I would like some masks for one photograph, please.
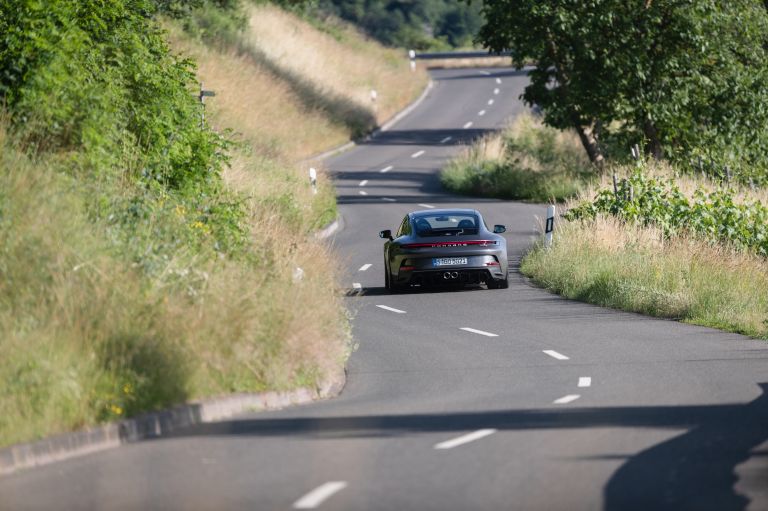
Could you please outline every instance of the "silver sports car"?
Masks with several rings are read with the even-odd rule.
[[[411,212],[404,217],[394,236],[390,230],[380,231],[379,236],[387,240],[384,246],[385,284],[388,290],[395,292],[412,285],[457,285],[485,283],[491,289],[508,287],[508,266],[506,240],[500,234],[507,230],[503,225],[495,225],[493,231],[489,231],[480,213],[470,209],[436,209]]]

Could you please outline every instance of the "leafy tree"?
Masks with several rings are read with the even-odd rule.
[[[444,48],[469,45],[482,24],[482,20],[478,3],[472,4],[458,0],[319,0],[318,4],[321,10],[330,13],[357,24],[371,36],[387,45],[417,49]]]
[[[632,4],[617,0],[555,0],[547,2],[502,0],[485,0],[483,11],[486,20],[477,39],[492,50],[512,49],[517,67],[533,61],[537,67],[530,73],[531,83],[524,92],[524,101],[541,106],[547,123],[558,128],[575,127],[592,162],[602,161],[606,140],[626,144],[641,140],[650,154],[684,161],[703,153],[744,165],[765,162],[768,151],[768,111],[764,106],[768,97],[766,58],[768,19],[763,3],[753,0],[721,2],[714,0],[649,0]]]

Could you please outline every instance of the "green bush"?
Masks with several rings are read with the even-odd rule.
[[[594,201],[583,203],[569,211],[565,217],[571,220],[593,219],[599,214],[610,214],[629,222],[637,222],[645,225],[652,224],[662,229],[666,236],[670,236],[688,232],[716,241],[726,242],[742,248],[754,250],[763,255],[768,255],[768,209],[759,201],[737,201],[734,190],[725,188],[710,192],[698,189],[691,200],[681,192],[674,179],[658,179],[647,176],[642,169],[637,169],[629,178],[621,181],[615,190],[601,190]]]

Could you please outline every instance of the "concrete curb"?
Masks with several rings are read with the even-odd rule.
[[[159,438],[181,429],[198,424],[220,421],[243,413],[264,410],[277,409],[292,405],[302,404],[338,396],[346,383],[346,371],[342,369],[321,383],[318,389],[300,388],[292,391],[237,394],[190,403],[97,427],[54,436],[39,441],[11,446],[0,450],[0,476],[6,476],[21,470],[45,465],[90,454],[149,439]]]
[[[323,240],[328,238],[343,228],[343,217],[339,214],[336,219],[326,226],[314,234],[315,239]]]
[[[391,118],[380,127],[375,129],[368,135],[360,139],[363,141],[369,140],[375,137],[382,132],[386,132],[395,124],[410,113],[422,103],[434,86],[434,82],[430,80],[424,90],[419,97],[406,107]],[[346,151],[356,146],[359,143],[353,140],[342,145],[301,161],[304,163],[323,160],[331,157]]]

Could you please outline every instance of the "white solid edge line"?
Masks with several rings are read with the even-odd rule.
[[[390,165],[380,170],[381,173],[385,173],[389,171],[394,167]]]
[[[433,209],[436,207],[428,204],[417,204],[418,206],[429,209]]]
[[[484,116],[486,112],[486,110],[482,110],[478,112],[478,116]]]
[[[477,334],[490,337],[498,337],[498,334],[496,334],[468,327],[461,327],[460,330],[466,331],[468,332]]]
[[[500,78],[496,78],[496,82],[497,84],[501,84],[502,82]]]
[[[367,195],[367,192],[366,192],[362,190],[360,190],[359,193],[361,195]]]
[[[463,127],[464,129],[468,129],[469,128],[473,125],[473,123],[472,121],[468,121]]]
[[[384,197],[382,199],[383,201],[392,202],[396,202],[396,199],[392,198]]]
[[[363,180],[361,181],[360,181],[359,185],[360,187],[364,187],[368,182],[368,180]]]
[[[490,99],[488,102],[488,105],[493,105],[494,103],[494,99]]]
[[[362,289],[362,287],[361,283],[355,282],[352,285],[353,289]]]
[[[500,89],[499,88],[495,88],[493,91],[494,95],[498,95],[500,91]]]
[[[372,265],[371,263],[367,263],[363,265],[359,268],[359,271],[365,271],[369,269]]]
[[[417,158],[425,153],[424,149],[416,152],[411,155],[412,158]]]
[[[556,351],[552,350],[543,350],[543,354],[544,353],[556,359],[561,360],[569,360],[569,357],[566,356]]]
[[[495,429],[483,429],[446,441],[439,443],[434,446],[434,449],[450,449],[470,442],[475,441],[493,434],[498,431]]]
[[[578,383],[578,387],[590,387],[592,381],[591,377],[580,377]]]
[[[450,136],[448,136],[446,137],[439,142],[442,144],[443,144],[451,140],[453,138]]]
[[[344,481],[330,481],[319,486],[302,497],[293,504],[293,509],[313,509],[317,507],[334,494],[347,487],[348,483]]]
[[[553,402],[553,404],[566,404],[574,401],[580,398],[581,396],[577,394],[571,394],[573,395],[568,395],[558,399]]]
[[[394,308],[384,305],[377,305],[375,306],[385,310],[400,314],[404,314],[407,312],[402,310]]]

